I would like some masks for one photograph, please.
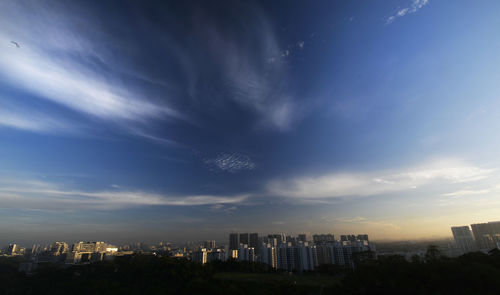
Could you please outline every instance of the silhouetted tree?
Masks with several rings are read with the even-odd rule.
[[[440,251],[438,246],[434,245],[429,245],[427,248],[425,255],[425,258],[427,262],[429,262],[437,260],[441,255],[441,251]]]

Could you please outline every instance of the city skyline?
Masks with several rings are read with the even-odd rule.
[[[500,26],[499,2],[411,0],[369,1],[216,1],[148,1],[139,3],[134,1],[5,1],[0,6],[0,245],[12,242],[63,240],[149,241],[224,240],[230,231],[245,233],[366,233],[374,240],[451,237],[450,226],[497,221],[500,213],[500,141],[496,135],[498,128],[500,61],[497,57],[500,41],[495,29]]]

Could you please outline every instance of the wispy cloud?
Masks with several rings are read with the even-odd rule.
[[[406,15],[415,13],[416,12],[423,7],[428,4],[429,0],[413,0],[410,6],[398,9],[396,13],[390,16],[386,19],[386,24],[390,24],[391,23],[397,18],[402,17]]]
[[[386,194],[396,192],[413,191],[417,189],[424,189],[436,184],[443,185],[465,185],[485,179],[494,175],[495,170],[478,167],[458,160],[439,160],[431,163],[415,167],[390,172],[382,171],[367,173],[337,173],[311,177],[301,177],[289,180],[277,180],[270,182],[268,188],[270,193],[280,196],[289,197],[299,199],[314,199],[333,198],[355,196],[366,196]]]
[[[15,111],[8,110],[5,108],[0,108],[0,128],[3,127],[19,129],[37,133],[65,133],[72,134],[79,133],[83,130],[78,127],[71,123],[60,119],[55,119],[42,113],[32,111],[24,110],[22,115]]]
[[[57,210],[112,210],[143,206],[191,206],[214,205],[235,204],[243,202],[249,195],[242,195],[220,196],[214,195],[180,195],[153,193],[136,190],[125,190],[118,186],[114,186],[114,190],[90,191],[86,191],[67,189],[63,186],[57,184],[41,181],[2,179],[0,182],[0,207],[7,208],[38,209]]]
[[[257,8],[241,4],[241,17],[246,19],[233,27],[223,26],[209,15],[204,15],[201,9],[191,30],[179,38],[172,33],[159,29],[138,14],[134,20],[140,29],[149,31],[143,38],[155,43],[155,48],[149,48],[156,54],[166,56],[160,62],[163,69],[151,74],[147,66],[137,65],[134,61],[147,59],[137,39],[127,39],[129,35],[113,34],[115,26],[107,26],[87,9],[74,5],[65,5],[55,2],[17,1],[4,1],[0,14],[0,77],[13,88],[87,116],[121,126],[125,131],[142,130],[133,134],[164,144],[170,140],[153,132],[158,122],[171,119],[194,122],[201,113],[210,112],[209,117],[234,102],[256,116],[256,125],[269,129],[287,130],[296,118],[297,102],[288,84],[288,67],[283,63],[266,63],[267,57],[280,56],[283,52],[273,28],[267,19]],[[183,92],[191,97],[190,112],[185,111],[186,102],[179,97]],[[299,50],[303,49],[305,42],[300,40],[293,48]],[[20,44],[19,48],[11,44],[11,39]],[[146,90],[137,80],[147,83]],[[192,114],[193,118],[186,118],[187,113]],[[291,55],[292,49],[285,49]],[[209,92],[211,99],[205,99]],[[15,115],[22,117],[22,111]]]
[[[181,114],[163,102],[153,101],[139,88],[120,78],[120,73],[106,65],[105,54],[98,52],[100,45],[89,39],[88,32],[76,29],[63,13],[58,5],[50,9],[45,4],[33,2],[28,5],[22,1],[7,1],[2,6],[0,40],[0,77],[12,87],[31,95],[68,108],[79,113],[118,124],[144,126],[152,120],[162,120],[166,118],[185,119]],[[54,120],[50,120],[48,116],[39,116],[37,120],[41,127],[35,128],[29,123],[30,119],[23,109],[14,114],[10,114],[11,120],[4,120],[4,124],[34,131],[47,130],[51,127],[57,127]],[[113,38],[109,36],[101,36],[101,42]],[[20,47],[12,46],[11,40],[16,40]],[[36,9],[36,18],[31,12]],[[57,128],[51,131],[57,132]]]
[[[462,189],[448,193],[442,194],[442,196],[451,197],[456,197],[456,198],[465,196],[478,195],[486,195],[491,193],[500,191],[500,186],[498,185],[492,187],[475,189],[469,188]]]
[[[270,22],[256,9],[242,5],[241,10],[246,12],[240,16],[246,20],[235,28],[220,25],[208,17],[201,16],[200,25],[192,36],[200,40],[208,39],[206,50],[199,64],[204,65],[207,53],[215,62],[211,64],[210,74],[220,79],[220,83],[216,83],[214,91],[221,97],[232,100],[258,116],[258,125],[280,130],[285,130],[290,127],[295,117],[295,98],[289,90],[288,83],[288,69],[282,59],[291,54],[289,49],[282,50]],[[197,75],[189,75],[193,78],[191,83],[194,89],[197,94],[207,81]],[[206,70],[202,67],[193,67],[199,72]]]

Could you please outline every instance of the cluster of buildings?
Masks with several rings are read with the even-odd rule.
[[[352,268],[355,253],[368,252],[374,253],[375,247],[369,242],[368,235],[341,235],[339,240],[331,234],[314,235],[310,238],[305,234],[300,234],[296,236],[281,234],[260,235],[256,233],[229,233],[229,244],[217,245],[215,240],[194,243],[188,242],[178,247],[174,247],[170,244],[161,242],[154,245],[140,243],[118,247],[104,242],[79,242],[69,245],[65,242],[54,242],[45,246],[35,245],[30,249],[26,249],[16,244],[11,244],[3,251],[2,255],[11,256],[23,256],[25,262],[21,263],[20,269],[26,272],[34,270],[39,263],[78,264],[82,264],[114,259],[117,256],[129,255],[136,253],[174,257],[187,259],[204,264],[215,261],[225,261],[229,259],[240,261],[258,262],[266,264],[273,268],[289,271],[302,271],[313,270],[323,264],[333,264]]]
[[[29,250],[16,244],[10,244],[4,252],[3,255],[10,256],[22,256],[27,258],[26,262],[20,264],[21,269],[28,272],[34,270],[39,263],[54,263],[73,264],[97,262],[112,259],[116,256],[130,254],[132,254],[132,251],[118,251],[117,247],[104,242],[85,242],[81,241],[73,244],[71,246],[64,242],[54,242],[51,244],[43,246],[39,245],[35,245]]]
[[[230,233],[229,238],[229,243],[226,254],[223,248],[203,248],[193,253],[192,260],[198,262],[205,263],[216,260],[234,259],[238,261],[247,261],[264,263],[276,269],[280,269],[290,271],[301,271],[314,270],[319,266],[325,264],[333,264],[348,267],[353,267],[353,256],[358,253],[371,251],[373,254],[376,248],[370,243],[367,235],[342,235],[338,241],[332,234],[313,235],[310,241],[305,234],[294,236],[282,234],[272,234],[260,236],[256,233]]]
[[[493,249],[500,249],[500,220],[495,222],[472,224],[470,226],[455,226],[451,227],[456,247],[460,254],[477,251],[487,252]]]

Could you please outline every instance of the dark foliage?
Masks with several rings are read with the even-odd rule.
[[[72,266],[68,267],[59,265],[47,264],[39,267],[33,275],[27,276],[21,272],[17,272],[16,261],[5,259],[0,260],[0,294],[200,294],[499,294],[500,286],[500,251],[496,250],[486,254],[480,252],[467,254],[457,258],[442,257],[436,247],[430,247],[424,258],[413,257],[410,262],[400,256],[382,256],[375,259],[370,255],[365,255],[358,261],[354,270],[350,270],[333,266],[322,266],[315,272],[309,272],[301,275],[278,272],[270,269],[265,265],[257,263],[241,263],[234,261],[210,263],[206,265],[165,257],[138,255],[117,258],[111,262]]]
[[[500,294],[500,252],[494,249],[489,255],[479,252],[466,254],[457,258],[449,258],[441,256],[436,246],[429,246],[424,260],[413,256],[410,262],[399,255],[380,257],[376,260],[365,261],[357,265],[356,269],[344,278],[341,285],[333,288],[329,293],[346,294]]]
[[[215,261],[208,264],[206,266],[211,268],[217,272],[236,272],[257,273],[268,273],[277,271],[266,264],[246,261],[240,262],[234,259],[230,259],[226,261]]]

